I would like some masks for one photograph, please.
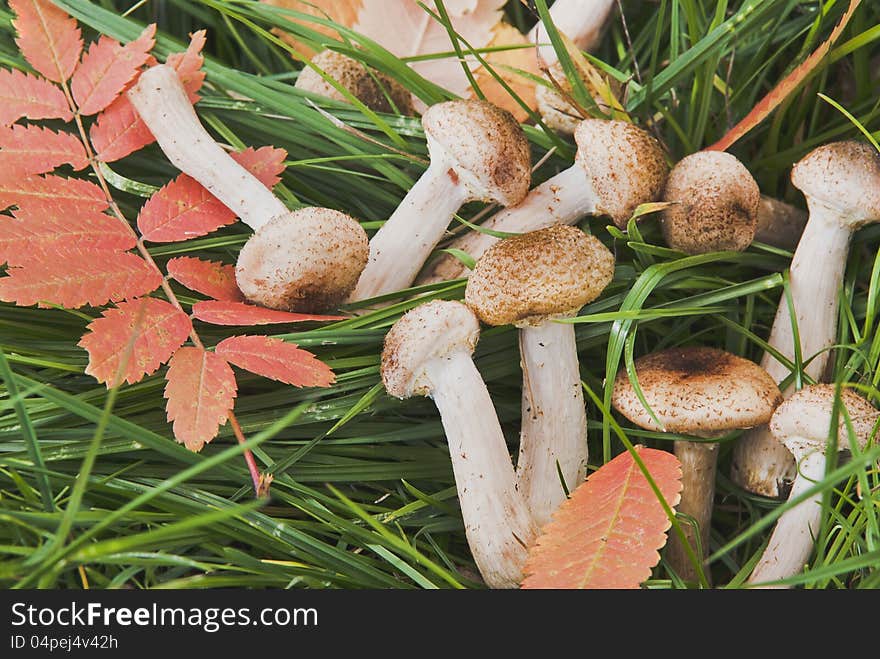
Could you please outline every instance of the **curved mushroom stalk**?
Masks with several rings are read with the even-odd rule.
[[[615,6],[615,0],[556,0],[549,9],[551,18],[556,29],[567,36],[578,49],[590,51],[599,43],[602,32]],[[540,20],[529,33],[529,41],[542,43],[550,42],[543,24]],[[550,65],[559,59],[551,44],[539,46],[540,56]]]

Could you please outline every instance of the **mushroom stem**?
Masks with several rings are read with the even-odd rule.
[[[765,550],[747,583],[765,588],[788,588],[783,585],[761,585],[767,582],[777,581],[800,573],[812,553],[815,535],[818,531],[821,520],[821,493],[817,493],[787,511],[779,518]],[[789,498],[794,498],[807,490],[824,477],[826,458],[822,450],[813,450],[804,455],[805,451],[797,451],[798,469]],[[797,437],[787,444],[807,443]]]
[[[199,120],[174,69],[167,65],[156,65],[142,73],[136,85],[126,94],[170,161],[183,172],[195,179],[255,231],[275,217],[287,213],[288,209],[268,188],[229,155],[208,133]]]
[[[566,498],[566,491],[571,492],[584,480],[588,455],[586,414],[577,356],[574,325],[550,320],[535,326],[527,326],[520,329],[520,348],[523,371],[522,420],[517,475],[521,491],[536,524],[541,527],[550,520],[552,514]]]
[[[556,0],[550,9],[550,14],[554,25],[558,31],[564,34],[581,50],[592,50],[599,41],[603,29],[615,5],[615,0]],[[534,42],[549,42],[543,23],[539,21],[529,33],[529,41]],[[551,44],[538,47],[541,57],[550,65],[559,59]]]
[[[828,348],[834,344],[839,303],[838,294],[843,279],[852,230],[838,221],[836,211],[818,201],[809,200],[810,217],[792,261],[790,281],[791,297],[801,345],[801,354],[804,359],[813,357],[803,370],[813,379],[820,379],[829,358]],[[794,475],[794,463],[789,451],[773,438],[766,426],[759,426],[746,432],[738,439],[734,449],[731,475],[734,481],[747,490],[771,497],[779,496],[779,484],[790,481]],[[794,339],[790,311],[784,297],[780,301],[768,343],[794,362]],[[760,364],[779,383],[791,372],[767,351]],[[794,388],[790,385],[782,394],[787,397]]]
[[[575,164],[532,189],[523,201],[516,206],[498,212],[481,225],[484,229],[506,233],[525,233],[558,224],[572,225],[585,215],[595,213],[598,201],[589,175],[582,166]],[[467,276],[470,271],[460,260],[448,254],[440,256],[422,277],[417,280],[419,284],[434,283]],[[471,231],[449,244],[451,248],[461,250],[477,260],[500,238],[478,231]]]
[[[470,197],[469,192],[446,162],[439,158],[430,164],[428,168],[406,195],[392,215],[371,239],[369,260],[349,301],[361,300],[409,287],[433,248],[442,237],[455,213]]]
[[[527,548],[538,534],[518,489],[506,443],[486,387],[470,356],[462,351],[428,361],[424,367],[425,376],[431,384],[430,396],[438,408],[447,440],[467,538],[474,560],[487,584],[493,588],[516,588],[522,578],[522,568],[527,557]]]
[[[674,442],[674,453],[682,465],[682,485],[681,500],[677,510],[695,520],[697,527],[687,523],[682,526],[687,542],[694,550],[700,560],[707,554],[715,489],[715,473],[718,456],[718,444],[714,442],[700,442],[680,440]],[[666,548],[666,558],[670,565],[681,578],[687,581],[699,581],[699,571],[688,556],[685,546],[677,534],[671,534]],[[696,543],[698,531],[700,544]]]

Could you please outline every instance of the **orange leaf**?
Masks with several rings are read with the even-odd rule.
[[[658,550],[666,543],[666,532],[671,523],[656,495],[630,453],[626,451],[609,462],[588,477],[557,510],[531,548],[524,570],[526,577],[521,587],[535,589],[550,588],[567,589],[636,588],[651,575],[651,569],[659,560]],[[636,445],[635,449],[671,509],[679,503],[681,489],[681,465],[677,458],[667,452]]]
[[[109,205],[102,189],[93,183],[79,179],[50,176],[35,176],[30,178],[7,180],[0,176],[0,211],[12,205],[38,210],[47,204],[66,203],[71,213],[87,209],[98,211],[106,209]]]
[[[198,347],[184,347],[175,352],[169,363],[164,394],[167,400],[166,409],[168,421],[173,421],[173,429],[176,439],[192,451],[199,451],[216,436],[220,428],[227,420],[234,403],[237,387],[233,371],[222,357]]]
[[[83,45],[80,30],[76,21],[48,0],[9,0],[9,6],[18,16],[13,22],[18,32],[17,43],[24,57],[33,68],[53,82],[62,82],[69,78],[77,65]]]
[[[244,298],[236,283],[235,270],[233,266],[211,261],[207,261],[192,257],[178,257],[168,261],[166,267],[168,274],[174,279],[188,288],[218,300],[233,301],[242,301]]]
[[[781,81],[738,123],[732,128],[718,141],[705,149],[723,151],[729,148],[737,141],[771,114],[773,110],[794,93],[809,76],[825,56],[844,30],[862,0],[850,0],[850,5],[826,41],[819,46],[810,56]]]
[[[126,96],[122,95],[117,98],[99,115],[90,130],[90,140],[97,153],[97,157],[105,162],[114,162],[152,143],[155,139]],[[167,62],[177,70],[191,101],[195,103],[199,98],[198,92],[203,82],[205,74],[201,69],[203,58],[200,53],[205,43],[205,31],[201,30],[191,35],[191,43],[185,53],[176,53],[169,55]]]
[[[128,227],[117,219],[92,209],[77,210],[60,202],[47,201],[37,210],[27,207],[15,211],[12,218],[3,217],[0,221],[0,263],[5,261],[12,265],[24,265],[37,252],[56,251],[65,247],[75,247],[123,251],[133,248],[136,244],[136,237]]]
[[[540,77],[541,72],[538,66],[535,47],[486,52],[482,56],[492,69],[504,80],[526,105],[533,108],[536,106],[535,81],[510,69],[517,69]],[[486,68],[481,65],[474,72],[475,81],[488,101],[511,112],[517,121],[524,122],[529,116],[514,98],[496,79]],[[529,38],[509,23],[501,22],[494,27],[492,40],[486,48],[530,44]]]
[[[234,336],[221,341],[215,348],[216,353],[235,365],[258,375],[296,386],[312,386],[325,387],[335,382],[335,376],[331,369],[311,353],[279,339],[263,336]]]
[[[303,322],[308,321],[324,321],[345,320],[345,316],[330,316],[305,314],[286,312],[234,301],[211,300],[196,302],[192,308],[193,317],[208,323],[219,325],[256,325]]]
[[[103,34],[97,42],[91,44],[88,51],[83,57],[73,76],[71,90],[81,115],[92,115],[106,108],[136,76],[141,66],[145,64],[155,41],[156,24],[152,24],[147,26],[138,38],[124,46]]]
[[[7,180],[26,177],[51,171],[62,164],[67,163],[75,169],[80,169],[88,165],[88,159],[82,143],[76,136],[63,132],[56,133],[49,129],[33,125],[16,125],[6,128],[0,128],[0,177]]]
[[[182,174],[159,190],[144,204],[137,218],[138,228],[145,239],[154,242],[176,242],[205,235],[236,221],[236,215],[219,201],[206,189],[186,174]],[[265,147],[257,150],[250,149],[230,155],[264,183],[277,182],[280,165],[286,154],[283,150]]]
[[[89,363],[85,372],[110,387],[119,385],[124,381],[132,384],[155,371],[164,363],[183,345],[192,329],[192,324],[187,314],[165,301],[150,297],[122,302],[115,308],[104,311],[101,317],[94,320],[88,326],[89,333],[85,334],[78,344],[89,353]]]
[[[22,117],[30,119],[60,119],[68,122],[72,117],[67,101],[61,89],[47,80],[16,70],[5,70],[0,70],[0,126],[8,125]]]
[[[0,279],[0,300],[24,306],[46,303],[55,304],[70,308],[76,308],[86,305],[99,306],[111,301],[117,301],[146,294],[158,287],[162,281],[161,273],[137,255],[127,252],[118,252],[75,247],[71,246],[51,252],[37,253],[24,267],[10,267],[7,277]]]
[[[358,14],[363,4],[362,0],[260,0],[266,3],[335,22],[351,28],[357,21]],[[302,23],[312,30],[336,40],[343,40],[342,36],[331,27],[319,23],[307,21],[301,21],[291,16],[284,16],[285,19]],[[294,35],[280,30],[274,30],[290,45],[298,52],[308,58],[316,54],[315,50],[305,43],[298,41]]]

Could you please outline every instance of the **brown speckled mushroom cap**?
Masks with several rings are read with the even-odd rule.
[[[755,235],[761,197],[759,187],[745,166],[734,155],[718,151],[702,151],[686,157],[674,166],[666,183],[663,200],[676,203],[662,212],[662,228],[665,240],[671,248],[691,254],[728,250],[743,251],[750,245]]]
[[[791,177],[792,183],[803,192],[812,204],[817,202],[837,210],[840,215],[840,221],[854,228],[880,219],[880,155],[873,147],[854,141],[843,141],[829,144],[816,148],[793,166]]]
[[[402,114],[410,115],[414,113],[411,94],[400,84],[388,76],[375,70],[371,71],[360,62],[343,54],[330,50],[325,50],[311,58],[313,63],[369,108],[375,111],[389,113],[398,111]],[[312,68],[307,65],[300,73],[295,84],[296,88],[340,101],[349,102],[346,97]],[[389,97],[396,109],[389,102]]]
[[[470,355],[476,346],[480,332],[479,323],[473,312],[465,305],[457,301],[435,300],[421,305],[404,314],[387,333],[381,358],[381,375],[383,383],[389,395],[399,398],[408,398],[415,395],[429,395],[432,385],[425,376],[423,366],[430,361],[463,351]]]
[[[333,308],[343,301],[354,287],[368,259],[369,247],[367,235],[358,222],[346,214],[327,208],[307,207],[276,217],[256,231],[240,251],[236,267],[236,279],[239,287],[247,299],[260,305],[275,309],[312,313]]]
[[[772,417],[769,427],[774,437],[791,448],[813,448],[824,449],[831,431],[832,413],[835,396],[835,386],[831,384],[807,385],[793,394],[777,408]],[[864,447],[869,439],[880,412],[861,396],[849,388],[843,387],[840,390],[840,401],[847,411],[854,431],[854,438],[860,447]],[[838,449],[843,451],[849,448],[846,421],[841,408],[839,415]]]
[[[455,100],[431,105],[423,115],[422,121],[432,162],[440,156],[452,162],[448,175],[456,181],[461,180],[472,195],[472,199],[512,206],[518,204],[528,193],[531,180],[531,168],[529,144],[521,127],[510,113],[486,101],[472,100]]]
[[[661,144],[655,138],[639,127],[624,121],[596,119],[586,119],[579,124],[574,135],[578,148],[576,160],[589,175],[595,192],[599,199],[598,212],[608,214],[619,228],[624,228],[638,205],[659,200],[669,171]]]
[[[515,324],[520,326],[541,323],[549,317],[570,315],[597,297],[612,279],[614,270],[614,256],[596,237],[584,233],[578,228],[565,225],[554,226],[514,236],[495,243],[478,261],[467,283],[465,301],[477,314],[481,320],[491,325]]]
[[[615,380],[612,401],[615,408],[628,419],[642,428],[707,437],[720,435],[735,429],[743,429],[766,423],[782,400],[778,386],[769,374],[757,364],[722,350],[708,347],[686,347],[668,349],[646,355],[635,360],[637,378],[647,403],[665,428],[658,427],[638,398],[625,370],[620,371]]]

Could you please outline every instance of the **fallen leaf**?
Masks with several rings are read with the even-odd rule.
[[[46,78],[54,82],[64,82],[70,77],[77,65],[83,45],[81,33],[76,21],[48,0],[9,0],[8,5],[18,16],[12,21],[18,33],[16,42],[28,63]]]
[[[5,70],[0,70],[0,126],[5,126],[23,117],[34,120],[41,119],[60,119],[68,122],[73,116],[69,108],[68,103],[61,89],[50,81],[16,70]]]
[[[61,131],[56,133],[48,128],[32,125],[16,125],[6,128],[0,128],[0,180],[19,179],[48,172],[63,164],[69,164],[76,170],[81,169],[89,163],[83,144],[75,135]]]
[[[87,209],[102,211],[110,206],[102,189],[95,184],[85,180],[48,175],[6,180],[0,175],[0,210],[16,205],[20,208],[27,207],[35,211],[47,204],[66,203],[72,213]]]
[[[291,10],[312,16],[333,21],[341,25],[349,27],[354,25],[362,5],[362,0],[260,0],[267,4]],[[306,58],[310,58],[317,52],[288,32],[276,29],[275,32],[298,52]],[[337,40],[341,40],[342,36],[332,28],[319,23],[303,20],[298,20],[293,16],[284,14],[283,19],[302,23],[314,31]]]
[[[215,348],[216,353],[234,365],[258,375],[300,387],[308,386],[325,387],[335,383],[335,376],[332,370],[311,353],[299,348],[294,344],[275,338],[263,336],[234,336],[221,341]]]
[[[166,267],[169,276],[188,288],[218,300],[239,302],[245,300],[236,283],[234,266],[223,264],[218,262],[202,260],[194,257],[178,257],[168,261]]]
[[[240,302],[212,300],[196,302],[192,308],[193,317],[204,322],[219,325],[231,325],[248,326],[268,324],[294,323],[309,321],[328,321],[345,320],[345,316],[334,316],[303,314],[276,310]]]

